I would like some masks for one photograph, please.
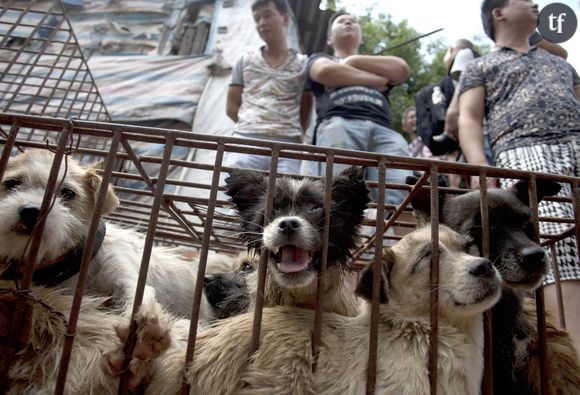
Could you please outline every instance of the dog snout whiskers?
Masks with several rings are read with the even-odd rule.
[[[479,259],[475,263],[471,265],[469,272],[472,276],[479,277],[488,278],[493,276],[493,267],[491,262],[487,259]]]
[[[543,248],[539,247],[530,247],[522,249],[521,254],[522,265],[523,269],[529,272],[534,272],[543,270],[545,266],[545,252]]]
[[[28,233],[31,233],[36,225],[37,224],[40,211],[38,207],[29,205],[24,206],[20,207],[19,212],[20,222],[22,226],[22,230]]]
[[[287,219],[281,220],[278,225],[279,230],[284,234],[284,235],[289,236],[295,233],[302,226],[298,220],[294,218],[289,218]]]

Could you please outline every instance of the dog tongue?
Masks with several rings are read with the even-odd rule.
[[[292,273],[299,272],[305,270],[308,266],[309,261],[309,257],[308,252],[302,249],[298,248],[294,246],[285,246],[281,248],[281,259],[277,266],[280,271],[284,273]]]

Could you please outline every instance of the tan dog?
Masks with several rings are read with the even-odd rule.
[[[546,333],[548,353],[547,375],[550,379],[550,385],[551,393],[555,395],[580,394],[580,371],[579,358],[568,332],[557,328],[554,317],[546,311]],[[537,318],[535,301],[529,298],[524,298],[523,310],[532,327],[531,337],[534,341],[526,342],[524,348],[516,351],[515,373],[520,381],[528,383],[529,388],[527,389],[530,394],[541,394],[540,367],[540,356],[537,342],[538,336],[537,329]]]
[[[65,176],[65,164],[61,164],[54,204],[47,217],[41,240],[34,283],[72,289],[75,285],[89,224],[93,214],[101,180],[94,170],[83,168],[69,157]],[[36,226],[42,201],[54,155],[46,150],[29,150],[9,160],[0,189],[0,268],[8,268],[4,275],[18,276],[19,267],[32,234]],[[135,294],[145,239],[140,233],[101,221],[96,243],[98,251],[94,250],[87,277],[86,288],[90,293],[101,296],[111,296],[119,308],[130,308]],[[188,316],[192,307],[197,266],[181,258],[180,254],[170,248],[153,247],[143,301],[149,310],[153,309],[157,301],[176,314]],[[116,208],[119,202],[110,185],[102,209],[103,216]],[[204,297],[201,306],[200,323],[206,323],[213,318]]]
[[[66,321],[72,305],[72,297],[59,290],[42,287],[34,287],[29,295],[32,305],[32,317],[30,335],[18,353],[14,356],[8,373],[9,385],[8,394],[44,394],[53,393],[57,381],[59,366],[66,330]],[[65,390],[69,394],[117,394],[118,380],[101,369],[102,353],[110,349],[116,349],[122,347],[113,328],[125,323],[122,313],[103,306],[107,298],[96,298],[87,296],[83,300],[77,325],[77,329],[69,366]],[[133,376],[129,386],[135,389],[142,380],[146,380],[156,357],[169,346],[169,335],[167,329],[170,325],[168,316],[160,309],[148,312],[143,305],[137,318],[137,343],[130,366]],[[10,320],[12,309],[6,304],[8,300],[5,296],[0,303],[0,322]],[[1,286],[9,285],[2,281]]]
[[[330,313],[324,315],[321,348],[316,370],[312,373],[311,335],[313,316],[312,311],[291,307],[277,307],[264,310],[260,348],[249,358],[253,316],[246,314],[225,320],[198,336],[193,366],[187,371],[187,378],[192,387],[192,393],[246,394],[365,394],[370,322],[369,310],[357,317],[347,317]],[[406,236],[391,249],[386,250],[382,270],[382,302],[380,306],[377,393],[392,394],[424,394],[430,392],[427,366],[430,326],[429,267],[431,252],[430,228],[423,228]],[[479,394],[483,369],[483,329],[482,312],[490,307],[500,298],[501,278],[488,260],[465,254],[470,242],[442,225],[440,231],[439,341],[438,356],[438,394]],[[184,345],[175,344],[157,362],[159,367],[148,389],[150,393],[177,392],[184,356]],[[372,273],[370,268],[362,277],[358,290],[365,297],[370,296]]]

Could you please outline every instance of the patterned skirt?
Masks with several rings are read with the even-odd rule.
[[[570,176],[580,176],[580,142],[574,141],[569,143],[557,144],[543,144],[516,148],[498,153],[495,158],[495,166],[500,167],[549,173]],[[556,243],[555,247],[560,277],[560,280],[580,280],[580,261],[575,236],[572,236]],[[572,203],[544,201],[538,205],[539,217],[574,218],[574,207]],[[540,234],[560,234],[572,225],[565,223],[541,222],[540,227]],[[572,196],[570,184],[563,184],[559,196]],[[544,281],[545,285],[555,283],[554,274],[551,269]],[[516,181],[512,179],[503,179],[499,181],[503,189],[510,186]]]

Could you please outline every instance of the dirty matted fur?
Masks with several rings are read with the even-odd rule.
[[[32,305],[32,320],[29,338],[12,360],[8,376],[10,383],[8,394],[49,394],[54,393],[66,331],[66,323],[72,304],[72,297],[61,290],[42,287],[34,287],[29,294]],[[106,298],[86,297],[82,301],[66,382],[65,393],[76,394],[117,394],[118,379],[102,368],[104,352],[122,347],[116,333],[126,321],[121,312],[105,307]],[[141,381],[146,381],[150,371],[153,370],[154,359],[169,346],[169,315],[159,309],[150,312],[145,305],[137,313],[137,343],[130,366],[134,375],[130,387],[136,388]],[[2,312],[10,311],[9,306],[3,306]],[[2,281],[2,287],[10,285]],[[2,320],[11,319],[3,315]],[[5,298],[2,303],[7,303]]]
[[[287,306],[264,309],[260,347],[249,359],[253,314],[244,314],[223,321],[198,336],[193,365],[187,371],[187,380],[192,386],[192,393],[249,394],[364,394],[366,389],[366,372],[370,326],[369,309],[356,318],[330,313],[323,315],[322,340],[316,371],[312,370],[314,360],[311,345],[313,311]],[[422,394],[430,392],[427,366],[430,323],[429,273],[431,244],[429,227],[408,234],[391,249],[386,250],[382,267],[382,301],[380,308],[377,393],[394,394]],[[483,333],[482,312],[492,306],[500,296],[501,278],[488,260],[465,254],[469,241],[445,227],[440,227],[440,299],[438,392],[448,394],[479,394],[483,367]],[[165,390],[173,393],[178,387],[184,352],[182,347],[172,348],[157,361],[159,369],[147,389],[152,393]],[[373,274],[370,268],[361,279],[358,290],[363,297],[370,296]]]
[[[322,253],[324,210],[324,181],[286,177],[277,178],[274,194],[273,217],[266,226],[264,216],[266,205],[268,179],[262,173],[240,170],[231,173],[226,180],[226,193],[234,204],[241,219],[241,237],[250,250],[266,249],[269,253],[267,288],[265,292],[265,306],[287,305],[305,307],[312,307],[315,303],[317,278]],[[364,211],[369,200],[368,191],[364,182],[364,168],[351,167],[333,178],[327,270],[323,300],[325,310],[351,316],[357,314],[359,304],[353,292],[346,284],[345,276],[350,270],[349,258],[358,241],[358,229],[363,219]]]

